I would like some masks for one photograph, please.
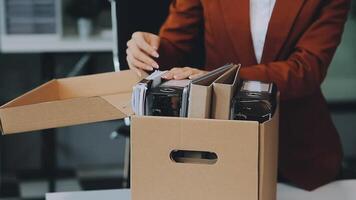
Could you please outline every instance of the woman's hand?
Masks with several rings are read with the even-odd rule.
[[[182,68],[174,68],[169,71],[162,76],[162,78],[169,80],[173,79],[177,80],[188,79],[194,79],[207,73],[207,71],[200,70],[195,68],[188,67],[184,67]]]
[[[136,70],[140,76],[140,70],[151,71],[155,68],[156,69],[160,68],[158,64],[153,58],[158,58],[159,56],[157,51],[159,47],[160,40],[159,36],[150,33],[144,32],[134,32],[132,37],[127,43],[128,47],[126,51],[127,55],[127,61],[130,69]]]

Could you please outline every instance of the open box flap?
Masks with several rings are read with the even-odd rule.
[[[6,104],[0,108],[0,113],[1,131],[5,134],[16,133],[75,125],[124,118],[133,114],[130,104],[132,89],[135,84],[143,78],[138,76],[134,71],[128,70],[125,71],[99,74],[69,78],[53,80],[25,94]]]
[[[3,133],[2,122],[0,119],[0,132]]]
[[[2,126],[2,133],[7,134],[18,133],[51,128],[55,128],[68,126],[88,123],[111,120],[124,118],[126,115],[107,102],[107,101],[100,97],[90,97],[88,98],[81,98],[69,99],[61,101],[48,102],[11,108],[7,108],[0,110],[0,115]]]
[[[130,93],[125,93],[113,95],[102,96],[101,98],[105,99],[105,100],[117,109],[122,112],[125,116],[125,117],[132,116],[134,113],[133,109],[132,111],[131,100],[132,95],[130,91]]]
[[[0,107],[0,109],[20,106],[33,104],[45,102],[58,100],[59,99],[58,90],[58,84],[57,80],[52,80],[48,82],[24,94],[7,103]]]
[[[130,70],[123,70],[125,71],[105,73],[83,76],[74,77],[70,78],[58,79],[59,86],[59,93],[60,99],[65,99],[82,97],[103,96],[112,95],[122,93],[127,93],[131,92],[134,85],[144,78],[137,75],[134,71]]]
[[[128,93],[132,91],[132,87],[138,82],[148,75],[145,72],[140,78],[134,71],[130,70],[126,70],[119,72],[113,72],[90,75],[67,78],[59,79],[55,79],[48,82],[22,95],[0,107],[0,109],[5,108],[21,106],[66,99],[83,97],[87,97],[108,95],[120,93]]]

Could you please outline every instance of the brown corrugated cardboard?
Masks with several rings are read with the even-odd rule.
[[[127,71],[108,73],[53,80],[29,92],[6,104],[0,108],[0,119],[1,129],[4,134],[8,134],[29,131],[87,123],[117,119],[123,118],[132,114],[130,101],[132,88],[142,78],[137,76],[134,71]]]
[[[275,200],[276,190],[278,139],[278,108],[272,119],[262,124],[255,122],[226,120],[159,117],[133,117],[131,137],[132,165],[132,200],[155,200],[159,199],[182,200],[202,199],[207,200],[225,199],[264,200]],[[133,114],[130,105],[132,87],[143,78],[137,76],[132,70],[113,73],[108,73],[72,78],[53,80],[31,91],[8,103],[0,108],[0,128],[6,134],[94,122],[123,118]],[[215,115],[222,118],[228,117],[230,101],[237,83],[238,65],[220,78],[214,84],[218,92],[214,93]],[[193,157],[173,159],[172,152],[178,150],[193,152]],[[216,154],[216,158],[208,160],[201,156],[195,156],[197,151],[202,152]]]
[[[240,67],[240,65],[235,65],[233,68],[226,72],[213,83],[212,108],[212,118],[215,119],[225,119],[225,120],[229,119],[230,115],[230,110],[231,100],[237,87],[239,81],[238,80],[238,74]]]
[[[221,199],[230,200],[236,199],[253,200],[257,200],[258,170],[258,123],[254,122],[247,122],[237,123],[233,121],[225,121],[201,119],[157,118],[148,117],[138,118],[134,117],[132,123],[132,133],[131,137],[132,147],[132,176],[131,183],[133,200],[139,200],[143,199],[148,200],[164,199],[177,200],[194,200],[198,199],[211,200]],[[218,161],[212,165],[202,164],[176,163],[171,160],[170,153],[175,150],[184,150],[207,151],[215,152],[218,156]],[[153,124],[161,124],[157,127]]]
[[[234,65],[227,65],[220,68],[208,73],[208,74],[196,80],[193,80],[190,89],[189,100],[188,113],[188,117],[191,118],[210,118],[211,105],[212,87],[212,83],[233,66]]]
[[[133,200],[154,200],[159,199],[182,200],[194,200],[198,199],[211,200],[221,199],[230,200],[240,199],[249,200],[275,200],[276,192],[278,125],[278,114],[274,114],[273,119],[263,124],[258,124],[258,122],[204,119],[193,119],[158,117],[133,117],[131,133],[131,149],[132,169],[131,184]],[[185,159],[183,163],[174,161],[170,156],[172,152],[178,150],[216,152],[217,158],[216,162],[201,161]]]
[[[278,163],[278,145],[279,137],[278,133],[279,125],[279,106],[277,106],[275,113],[272,119],[260,125],[260,133],[259,162],[259,200],[276,200],[277,171]]]

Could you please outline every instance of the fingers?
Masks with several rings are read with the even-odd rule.
[[[139,32],[135,32],[132,37],[130,41],[126,42],[128,47],[126,51],[127,55],[127,60],[130,67],[130,68],[134,69],[135,68],[144,70],[148,71],[152,71],[154,67],[155,68],[158,69],[159,67],[158,63],[151,57],[159,57],[157,51],[159,44],[160,40],[158,36],[150,33]]]
[[[156,58],[160,57],[159,56],[158,51],[157,53],[158,46],[153,47],[153,46],[150,45],[150,43],[154,43],[157,45],[156,43],[159,43],[159,41],[158,36],[156,39],[153,34],[144,33],[140,32],[135,32],[132,37],[132,38],[135,42],[138,48],[145,52],[147,54]],[[158,41],[156,41],[157,39]]]
[[[198,78],[206,73],[205,71],[199,71],[198,73],[190,75],[189,78],[189,79],[193,80],[191,79],[195,79]]]
[[[162,78],[169,80],[173,79],[177,80],[188,79],[193,79],[202,75],[207,72],[200,70],[188,67],[183,67],[185,68],[174,68],[169,71],[162,76]]]
[[[127,61],[128,61],[130,67],[135,68],[143,69],[144,70],[148,71],[152,71],[153,69],[154,68],[144,63],[137,59],[128,51],[127,57]]]
[[[159,66],[157,62],[156,62],[149,56],[140,50],[137,46],[138,45],[133,44],[133,42],[131,39],[127,44],[128,48],[129,47],[126,52],[128,56],[129,54],[131,55],[137,60],[138,60],[143,63],[144,63],[148,66],[153,67],[157,69],[159,68]]]
[[[191,76],[194,72],[194,70],[190,68],[189,69],[187,68],[183,68],[183,70],[175,74],[173,77],[175,80],[180,80],[189,78],[189,76]]]
[[[140,70],[134,66],[132,65],[134,64],[131,64],[128,57],[127,58],[127,62],[129,66],[130,69],[133,70],[140,78],[142,75],[142,74]]]
[[[180,71],[181,69],[181,68],[174,68],[164,74],[162,77],[163,78],[169,80],[174,79],[174,75]]]

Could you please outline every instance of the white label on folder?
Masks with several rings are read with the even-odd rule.
[[[244,81],[243,90],[245,90],[255,92],[269,92],[269,90],[270,84],[264,83],[257,81],[246,81],[245,83]]]

